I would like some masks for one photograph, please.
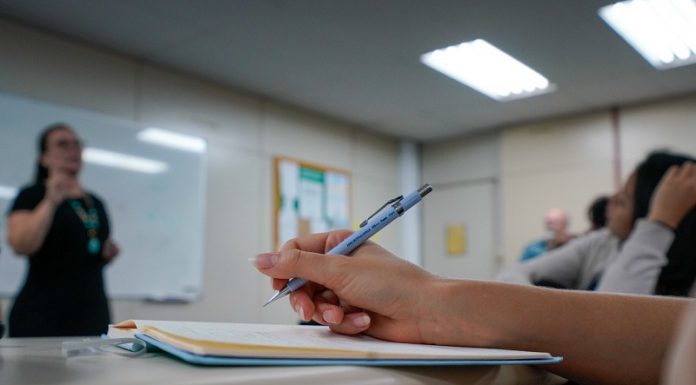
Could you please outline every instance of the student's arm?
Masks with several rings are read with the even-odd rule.
[[[656,189],[651,201],[650,208],[647,218],[639,221],[617,257],[606,269],[598,286],[598,291],[605,291],[644,294],[653,294],[662,268],[667,262],[667,253],[674,238],[674,232],[684,217],[696,205],[696,166],[690,163],[686,163],[681,166],[672,166],[667,172]]]
[[[696,353],[696,304],[691,304],[687,316],[682,319],[678,332],[674,335],[672,348],[669,353],[663,376],[663,383],[666,385],[675,385],[696,384]]]
[[[382,339],[406,342],[504,348],[551,352],[564,357],[564,363],[543,367],[567,378],[590,384],[657,384],[666,349],[678,318],[689,300],[661,297],[633,296],[547,289],[492,282],[442,279],[394,256],[370,241],[356,250],[351,257],[321,255],[351,232],[334,232],[304,237],[288,242],[279,253],[260,254],[254,262],[261,272],[272,277],[274,290],[281,288],[289,277],[300,276],[313,282],[290,296],[291,304],[304,320],[313,319],[329,326],[335,331],[348,334],[365,333]]]
[[[667,262],[667,252],[674,238],[673,230],[660,223],[647,220],[639,220],[636,227],[622,247],[620,253],[612,263],[607,266],[597,287],[597,291],[642,294],[653,294],[662,268]]]
[[[576,288],[582,266],[583,260],[591,248],[591,245],[599,239],[597,234],[593,233],[571,241],[565,245],[547,252],[538,257],[531,260],[522,262],[506,268],[500,272],[496,278],[497,281],[512,283],[531,285],[537,282],[544,281],[551,281],[566,288]]]
[[[549,352],[564,357],[564,363],[543,368],[582,384],[658,384],[668,346],[676,325],[688,301],[664,297],[637,296],[523,287],[516,288],[485,282],[460,282],[442,282],[438,298],[447,298],[447,307],[458,310],[455,314],[446,314],[434,323],[439,328],[447,328],[441,334],[449,338],[470,332],[481,339],[473,342],[478,346]],[[456,343],[464,345],[469,344],[461,338]],[[440,337],[436,343],[444,344],[444,338]],[[466,293],[457,297],[454,293]]]

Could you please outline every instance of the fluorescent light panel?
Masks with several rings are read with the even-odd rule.
[[[18,188],[2,185],[0,185],[0,199],[12,199],[16,196],[18,192]]]
[[[421,61],[430,67],[498,101],[504,101],[528,97],[554,91],[555,87],[543,76],[524,64],[482,39],[479,39],[425,53],[421,57]]]
[[[166,171],[169,167],[166,163],[159,161],[101,149],[88,147],[83,150],[82,157],[85,162],[110,167],[119,168],[132,171],[147,173],[158,173]]]
[[[206,142],[201,138],[172,132],[156,128],[147,128],[137,134],[137,138],[142,141],[177,149],[194,152],[201,153],[206,150]]]
[[[604,20],[654,67],[660,69],[666,69],[696,63],[696,0],[632,0],[617,3],[600,8],[599,14]]]

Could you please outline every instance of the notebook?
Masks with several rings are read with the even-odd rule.
[[[202,365],[294,365],[342,365],[401,366],[535,364],[558,363],[562,357],[554,357],[547,353],[522,351],[401,343],[385,341],[363,335],[348,336],[335,333],[323,326],[254,324],[170,321],[131,320],[110,326],[108,336],[112,338],[134,336],[186,362]]]

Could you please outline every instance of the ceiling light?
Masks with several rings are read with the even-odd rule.
[[[137,138],[142,141],[148,142],[177,149],[194,152],[201,153],[206,150],[206,142],[201,138],[172,132],[156,128],[147,128],[137,134]]]
[[[18,189],[14,187],[4,186],[5,185],[0,185],[0,199],[12,199],[17,195],[18,191]]]
[[[660,69],[666,69],[696,63],[696,0],[633,0],[620,2],[600,8],[599,15],[620,35],[654,67]]]
[[[482,39],[479,39],[425,53],[421,57],[421,61],[432,68],[498,101],[504,101],[528,97],[553,91],[555,87],[546,78],[524,64]]]
[[[103,166],[119,168],[134,171],[146,173],[159,173],[168,170],[168,165],[163,162],[135,156],[93,148],[85,148],[82,155],[83,161]]]

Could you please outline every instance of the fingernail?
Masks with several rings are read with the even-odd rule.
[[[266,253],[258,254],[253,261],[252,261],[257,268],[264,269],[270,268],[274,266],[277,262],[279,258],[279,252],[270,252]]]
[[[322,313],[322,316],[326,322],[332,324],[336,324],[338,321],[335,316],[334,312],[330,311],[326,311]]]
[[[306,321],[307,319],[304,308],[305,307],[299,306],[299,312],[300,316],[303,321]]]
[[[364,327],[369,325],[370,323],[370,317],[367,315],[363,315],[358,317],[354,318],[353,323],[356,327]]]

